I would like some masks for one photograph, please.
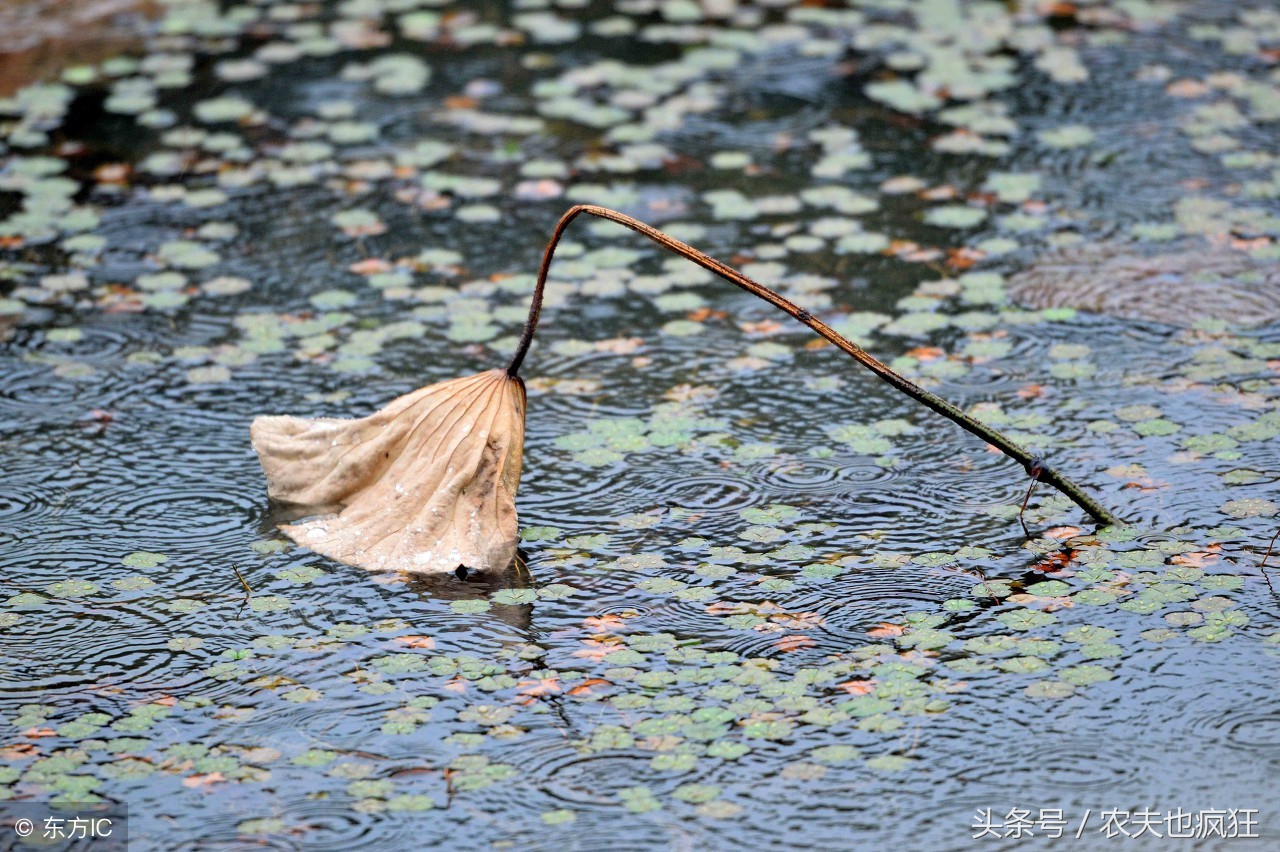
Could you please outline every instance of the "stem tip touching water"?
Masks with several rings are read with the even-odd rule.
[[[915,384],[775,291],[696,249],[638,220],[610,209],[592,205],[578,205],[569,209],[560,219],[544,252],[527,320],[516,351],[507,369],[509,376],[516,377],[532,342],[539,320],[545,287],[555,250],[567,226],[579,215],[587,214],[615,222],[643,235],[664,248],[708,270],[744,290],[773,305],[808,327],[898,390],[987,442],[1021,464],[1030,476],[1057,489],[1101,524],[1118,526],[1122,522],[1075,483],[997,430],[972,417],[953,404]]]

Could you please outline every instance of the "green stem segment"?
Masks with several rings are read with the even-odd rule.
[[[672,237],[640,221],[610,209],[592,205],[578,205],[569,209],[559,221],[544,253],[528,317],[516,352],[507,369],[508,374],[515,378],[532,342],[538,323],[546,284],[553,255],[566,228],[580,214],[587,214],[615,222],[643,235],[664,248],[691,261],[776,307],[802,323],[898,390],[985,441],[1021,464],[1028,473],[1060,491],[1101,524],[1120,526],[1119,520],[1075,483],[1045,464],[1042,460],[995,429],[970,416],[956,406],[917,385],[886,365],[806,311],[771,289],[747,277],[723,263]]]

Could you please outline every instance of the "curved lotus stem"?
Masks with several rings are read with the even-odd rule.
[[[545,287],[553,255],[566,228],[580,214],[587,214],[615,222],[641,234],[666,249],[691,261],[776,307],[808,327],[898,390],[991,444],[1006,455],[1022,464],[1029,476],[1038,467],[1038,479],[1057,489],[1100,523],[1119,526],[1122,522],[1075,483],[1044,463],[1042,459],[1017,444],[1002,433],[972,417],[951,403],[920,387],[829,327],[823,322],[770,288],[751,279],[723,263],[676,239],[640,221],[610,209],[592,205],[578,205],[569,209],[559,221],[544,253],[528,317],[516,351],[506,371],[515,378],[531,344],[538,324]]]

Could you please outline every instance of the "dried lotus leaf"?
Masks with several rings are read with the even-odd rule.
[[[515,501],[522,465],[525,407],[524,382],[501,369],[431,385],[398,398],[379,411],[363,419],[307,419],[285,416],[257,417],[251,427],[251,439],[266,475],[269,495],[278,501],[309,506],[342,506],[340,513],[281,528],[296,542],[328,557],[370,569],[428,573],[450,572],[462,566],[472,570],[502,570],[514,559],[519,535]]]

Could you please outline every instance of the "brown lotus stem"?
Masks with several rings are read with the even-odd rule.
[[[252,594],[252,590],[242,575],[237,566],[233,564],[232,568],[238,579],[245,591],[246,601]]]
[[[666,249],[689,260],[776,307],[808,327],[898,390],[987,442],[1021,464],[1028,475],[1053,487],[1070,499],[1101,524],[1120,526],[1118,518],[1091,497],[1078,485],[1044,463],[1043,459],[1023,448],[999,431],[981,422],[940,397],[920,387],[829,327],[823,322],[770,288],[751,279],[723,263],[676,239],[640,221],[610,209],[592,205],[578,205],[571,208],[561,217],[545,250],[526,323],[516,351],[507,369],[508,375],[516,376],[531,343],[538,324],[545,286],[554,252],[567,226],[579,215],[584,213],[615,222],[641,234]]]

